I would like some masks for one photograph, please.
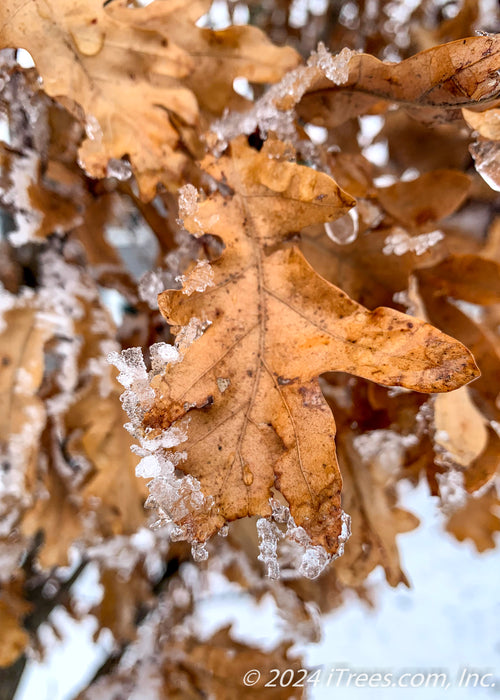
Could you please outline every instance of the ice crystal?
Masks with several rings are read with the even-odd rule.
[[[58,315],[60,322],[64,319],[73,320],[80,320],[86,312],[82,301],[92,301],[97,299],[98,295],[94,284],[83,276],[79,267],[67,262],[54,250],[49,249],[39,255],[40,267],[41,288],[39,292],[40,306]]]
[[[166,289],[174,287],[174,276],[170,271],[157,268],[144,273],[141,278],[138,285],[139,298],[143,301],[147,303],[150,308],[158,309],[157,296]]]
[[[120,181],[126,181],[131,178],[132,174],[132,169],[130,163],[126,161],[113,158],[108,161],[107,168],[107,177],[112,177]]]
[[[124,387],[129,388],[142,386],[148,382],[148,376],[141,349],[137,347],[123,349],[120,353],[114,351],[108,355],[108,361],[112,364],[116,366],[119,371],[118,380]]]
[[[228,142],[240,134],[250,134],[257,131],[264,135],[272,131],[283,141],[288,141],[298,146],[294,108],[315,80],[323,74],[336,85],[344,84],[348,80],[350,59],[357,53],[345,47],[338,55],[331,55],[321,42],[316,52],[312,53],[306,65],[288,72],[280,82],[270,87],[251,109],[243,113],[230,113],[213,123],[211,127],[219,140],[213,150],[217,156],[226,148]],[[290,108],[285,107],[290,103]]]
[[[150,454],[142,458],[135,470],[136,476],[146,478],[153,478],[159,476],[161,473],[161,467],[157,459],[154,455]]]
[[[210,325],[210,321],[206,321],[204,322],[194,316],[185,327],[184,325],[176,337],[176,347],[181,355],[183,355],[191,344],[203,334],[204,330]]]
[[[158,343],[151,347],[152,370],[148,374],[140,348],[131,348],[110,354],[107,359],[120,370],[118,379],[126,389],[122,397],[123,405],[130,418],[130,422],[125,426],[140,443],[132,447],[132,451],[142,458],[136,468],[136,475],[152,479],[148,485],[150,493],[146,506],[158,508],[162,524],[173,522],[178,524],[172,530],[170,536],[172,540],[184,540],[193,541],[194,536],[188,522],[198,514],[205,513],[212,506],[212,499],[204,497],[199,481],[190,475],[179,477],[176,474],[177,465],[186,458],[185,452],[170,450],[187,440],[187,429],[189,418],[184,419],[157,434],[152,434],[150,429],[143,430],[142,418],[151,405],[155,394],[149,384],[151,378],[165,367],[167,363],[180,361],[180,354],[177,348],[163,343]],[[203,325],[194,318],[185,338],[185,342],[192,342],[199,332],[203,332]],[[196,553],[200,558],[204,556],[202,548]],[[186,520],[188,524],[179,524]]]
[[[439,485],[439,489],[441,502],[441,509],[447,514],[451,513],[465,505],[467,498],[467,493],[464,486],[464,473],[457,468],[449,467],[443,474],[437,473],[436,478]]]
[[[217,381],[217,385],[220,392],[223,393],[228,389],[231,383],[229,378],[226,378],[218,377],[216,381]]]
[[[322,70],[326,77],[336,85],[342,85],[346,83],[349,77],[349,65],[352,58],[357,53],[346,47],[341,50],[338,54],[334,55],[330,53],[321,41],[317,46],[317,51],[313,53],[309,59],[308,64],[316,66]]]
[[[0,282],[0,333],[2,333],[7,327],[4,317],[4,313],[15,307],[16,297],[5,289]]]
[[[368,228],[375,228],[380,224],[384,217],[384,215],[380,207],[367,199],[359,199],[357,202],[356,207],[359,217]]]
[[[375,462],[379,466],[383,473],[393,473],[400,467],[405,451],[418,443],[418,439],[414,434],[402,435],[391,430],[382,429],[367,432],[354,438],[354,446],[363,461],[367,463]]]
[[[195,214],[198,208],[198,190],[191,184],[187,184],[179,189],[179,197],[178,201],[179,211],[179,215],[181,219]]]
[[[469,149],[474,159],[476,170],[487,184],[495,191],[500,191],[500,141],[479,140],[470,145]]]
[[[287,505],[273,498],[269,501],[273,512],[270,518],[260,518],[257,522],[257,528],[260,544],[259,560],[266,564],[269,578],[276,578],[291,579],[301,576],[311,579],[317,578],[332,560],[342,555],[344,550],[344,545],[350,535],[350,517],[342,511],[342,525],[341,532],[338,538],[338,549],[334,556],[330,555],[323,547],[312,544],[311,539],[303,527],[297,526]]]
[[[100,124],[96,117],[88,113],[86,121],[85,126],[86,135],[89,139],[93,141],[98,141],[102,140],[103,134]]]
[[[204,560],[208,559],[209,554],[206,548],[206,543],[193,542],[191,546],[191,550],[192,556],[194,561],[199,562],[206,561]]]
[[[264,563],[267,567],[267,573],[270,579],[278,579],[280,574],[280,569],[278,561],[278,541],[283,536],[278,527],[268,518],[259,518],[256,524],[259,540],[259,552],[258,559]]]
[[[150,346],[149,350],[151,361],[151,367],[154,374],[159,373],[165,368],[167,364],[178,362],[180,358],[179,352],[175,346],[163,342],[159,342]]]
[[[393,233],[386,237],[383,252],[386,255],[393,255],[401,256],[413,251],[417,256],[421,255],[440,241],[444,239],[444,233],[438,230],[415,236],[410,236],[407,232],[402,229],[396,228]]]
[[[176,279],[188,266],[191,262],[196,260],[199,256],[199,244],[194,236],[189,234],[185,231],[178,231],[175,236],[177,247],[168,253],[164,260],[165,268],[160,267],[149,271],[144,274],[139,283],[139,296],[144,301],[153,309],[158,309],[157,298],[158,294],[167,289],[174,289],[180,287]]]
[[[9,240],[13,246],[21,246],[36,238],[36,233],[42,221],[42,213],[33,207],[29,192],[31,187],[35,185],[38,179],[39,157],[34,151],[28,151],[16,157],[12,156],[8,180],[8,186],[2,191],[2,196],[6,204],[13,207],[16,230],[9,234]]]
[[[182,292],[186,295],[190,295],[197,291],[198,292],[203,292],[208,287],[214,285],[214,273],[212,267],[208,261],[202,260],[203,261],[198,261],[196,267],[188,274],[177,277],[176,280],[182,284]]]

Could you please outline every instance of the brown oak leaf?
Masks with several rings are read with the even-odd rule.
[[[498,102],[500,89],[498,74],[500,39],[493,35],[467,38],[436,46],[414,55],[399,63],[384,62],[368,54],[348,54],[343,58],[342,53],[332,58],[321,56],[318,65],[309,66],[305,79],[301,75],[296,84],[302,82],[299,95],[284,96],[276,102],[279,108],[289,109],[300,101],[298,115],[322,126],[334,127],[348,119],[369,112],[384,111],[388,103],[399,104],[413,116],[428,123],[461,119],[461,108],[482,109],[494,106]]]
[[[163,0],[141,8],[131,8],[122,0],[103,7],[102,1],[76,2],[70,0],[16,0],[0,7],[0,47],[24,48],[29,51],[44,82],[44,90],[78,114],[75,103],[83,109],[87,124],[87,137],[80,150],[80,156],[87,171],[94,177],[105,177],[109,160],[129,157],[144,199],[152,199],[159,181],[174,189],[182,180],[182,173],[188,161],[186,151],[195,150],[200,126],[200,113],[197,96],[213,110],[221,110],[231,97],[234,77],[243,76],[256,82],[274,82],[298,63],[299,57],[292,48],[277,48],[255,27],[234,27],[218,32],[198,28],[194,23],[208,8],[208,2],[180,3],[176,0]],[[255,61],[254,52],[258,52],[259,60]]]
[[[482,552],[495,547],[495,540],[494,535],[500,531],[500,520],[498,516],[500,504],[495,485],[492,485],[487,491],[478,497],[470,496],[464,506],[451,515],[445,529],[452,534],[460,541],[471,539],[477,550]]]
[[[340,581],[348,586],[360,585],[377,565],[383,566],[388,583],[392,586],[396,586],[400,583],[409,584],[401,565],[396,540],[398,534],[412,530],[419,525],[419,520],[412,513],[397,507],[393,484],[388,487],[386,474],[370,460],[364,460],[356,449],[348,428],[344,427],[341,438],[338,442],[339,458],[344,484],[342,505],[351,516],[353,534],[346,544],[344,555],[336,562],[335,569]]]
[[[293,683],[300,683],[304,675],[301,671],[301,660],[289,656],[289,644],[283,643],[267,652],[231,639],[229,628],[223,628],[202,643],[197,639],[189,637],[183,641],[168,645],[163,669],[164,679],[163,691],[165,696],[177,700],[193,700],[200,697],[215,697],[219,700],[231,700],[236,697],[246,700],[261,698],[263,694],[273,700],[300,700],[303,696],[303,686],[293,687]],[[278,682],[275,687],[264,685],[274,677],[273,669],[278,669],[288,681],[288,674],[284,671],[289,668],[293,681],[284,687]],[[244,684],[243,680],[247,672],[254,668],[259,669],[260,677],[253,684]]]
[[[184,226],[196,236],[204,231],[221,237],[226,246],[222,256],[210,265],[210,277],[205,291],[196,291],[200,279],[186,277],[183,289],[160,294],[159,307],[170,324],[183,327],[194,317],[210,323],[204,333],[187,348],[180,362],[171,364],[151,382],[156,394],[154,404],[145,417],[146,436],[153,437],[173,424],[183,428],[182,418],[189,416],[188,439],[175,449],[188,455],[178,468],[199,480],[205,497],[213,499],[210,511],[182,518],[193,539],[204,541],[226,522],[249,515],[269,516],[272,488],[278,489],[287,501],[296,524],[304,528],[314,544],[336,553],[341,526],[340,495],[341,480],[334,449],[335,423],[320,390],[317,376],[330,370],[347,372],[382,384],[403,386],[425,392],[449,391],[473,379],[478,373],[469,351],[428,324],[385,307],[369,312],[312,270],[297,248],[286,244],[291,232],[309,224],[330,221],[345,213],[354,201],[327,175],[278,157],[276,145],[258,151],[248,147],[245,137],[239,137],[222,158],[207,157],[201,167],[224,186],[184,216]]]
[[[17,511],[15,506],[28,506],[32,498],[39,451],[39,440],[46,421],[46,409],[38,394],[44,371],[44,346],[53,333],[52,324],[39,315],[29,299],[17,300],[12,296],[12,308],[4,313],[3,327],[0,337],[0,457],[3,479],[3,496],[0,514],[5,521],[14,524]]]

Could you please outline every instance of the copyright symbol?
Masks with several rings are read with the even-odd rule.
[[[243,678],[243,682],[245,686],[252,686],[256,685],[259,681],[261,675],[259,671],[255,669],[252,669],[245,673]]]

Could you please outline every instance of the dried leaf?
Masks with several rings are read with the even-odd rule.
[[[29,643],[29,636],[22,626],[22,619],[29,611],[31,607],[23,598],[16,581],[4,587],[0,591],[0,628],[2,631],[2,643],[0,646],[0,667],[6,667],[14,663]]]
[[[377,195],[380,203],[388,213],[406,225],[420,226],[439,221],[454,212],[464,202],[470,187],[470,179],[460,171],[448,170],[436,170],[424,174],[409,182],[400,181],[388,187],[378,188]]]
[[[298,56],[291,48],[275,48],[256,28],[236,27],[220,32],[198,29],[193,21],[206,10],[206,2],[198,2],[188,5],[172,0],[154,3],[144,8],[129,8],[126,2],[115,2],[104,7],[100,0],[75,5],[73,0],[34,0],[30,2],[16,0],[0,8],[1,47],[25,48],[32,55],[48,94],[63,101],[68,108],[75,102],[84,110],[87,127],[87,138],[79,152],[87,171],[94,177],[105,177],[109,159],[119,160],[126,155],[130,160],[145,199],[153,198],[158,181],[171,188],[181,184],[181,175],[187,163],[183,139],[189,148],[199,148],[196,134],[200,127],[200,114],[195,92],[199,91],[211,109],[221,109],[232,90],[233,79],[239,75],[258,82],[274,81],[297,64]],[[262,59],[259,63],[249,58],[257,50]]]
[[[179,468],[200,481],[204,495],[214,500],[210,513],[184,518],[194,539],[204,541],[227,521],[250,515],[270,516],[269,498],[274,486],[285,496],[297,525],[303,526],[313,542],[335,553],[341,528],[339,503],[340,479],[334,449],[335,424],[320,391],[316,376],[328,370],[344,371],[387,385],[398,385],[422,391],[449,391],[477,376],[473,360],[464,347],[422,322],[385,307],[369,312],[316,274],[297,249],[283,246],[288,232],[310,223],[332,220],[346,211],[352,200],[325,174],[252,150],[241,137],[232,143],[230,153],[219,160],[208,157],[202,167],[231,191],[229,195],[210,195],[183,223],[196,236],[203,230],[221,237],[226,245],[223,255],[211,265],[212,281],[206,291],[186,290],[166,292],[159,297],[160,309],[170,323],[180,327],[196,316],[212,324],[185,352],[181,362],[172,364],[151,383],[156,393],[155,403],[144,420],[153,437],[173,424],[182,426],[182,417],[189,415],[188,439],[178,449],[187,452],[186,461],[179,462]]]
[[[42,318],[28,301],[18,303],[12,298],[12,309],[5,312],[3,322],[6,327],[0,335],[0,449],[3,487],[1,510],[7,529],[15,523],[17,509],[13,506],[28,505],[32,497],[39,449],[39,439],[45,424],[46,416],[45,406],[37,395],[42,381],[44,369],[44,346],[52,334],[51,324]]]
[[[137,633],[136,621],[139,605],[143,605],[152,599],[150,585],[140,568],[136,567],[132,573],[127,577],[110,568],[101,572],[100,584],[105,588],[102,600],[92,613],[98,617],[101,627],[110,629],[117,643],[121,644],[129,642],[135,638]]]
[[[468,467],[485,450],[488,440],[488,432],[485,419],[471,399],[470,394],[467,387],[462,387],[452,392],[436,396],[434,404],[434,423],[436,432],[434,438],[437,445],[447,453],[455,463],[463,467]]]
[[[496,546],[494,535],[500,531],[500,518],[497,514],[500,507],[500,502],[494,485],[481,495],[469,497],[464,507],[454,512],[446,524],[446,530],[452,534],[460,541],[472,540],[478,552],[483,552]]]
[[[75,402],[68,410],[65,417],[65,424],[68,436],[67,450],[69,455],[83,455],[92,466],[92,472],[81,490],[82,495],[88,503],[87,508],[97,511],[101,531],[109,537],[113,534],[132,533],[145,522],[143,509],[144,493],[143,482],[135,476],[134,470],[138,460],[130,451],[132,440],[123,426],[123,413],[119,398],[120,387],[113,379],[111,392],[105,397],[100,397],[97,383],[90,384],[77,395]]]
[[[460,108],[484,108],[493,105],[498,96],[500,86],[497,72],[500,47],[500,40],[494,36],[468,38],[433,47],[398,63],[383,62],[368,54],[356,54],[349,56],[321,57],[319,63],[324,72],[315,66],[305,76],[299,75],[295,85],[300,85],[300,92],[295,96],[285,96],[275,101],[280,109],[289,109],[300,100],[297,113],[309,121],[329,127],[334,127],[348,119],[371,111],[376,113],[385,107],[387,103],[397,103],[421,120],[428,122],[461,118]]]
[[[171,646],[169,656],[171,661],[167,658],[164,670],[165,682],[163,690],[166,697],[176,700],[194,700],[201,696],[218,698],[216,700],[233,700],[236,696],[246,700],[261,698],[265,692],[266,697],[278,700],[299,699],[303,697],[303,688],[294,686],[282,687],[277,682],[276,687],[264,687],[266,682],[272,678],[271,669],[275,668],[280,670],[291,669],[293,673],[293,682],[299,681],[302,674],[298,673],[301,666],[300,660],[288,657],[288,645],[283,644],[268,652],[234,641],[230,636],[228,627],[218,631],[203,643],[189,638],[182,642]],[[260,679],[254,684],[245,686],[243,680],[245,673],[254,668],[260,671]]]
[[[494,140],[500,140],[500,108],[487,109],[483,112],[476,112],[467,109],[463,109],[463,115],[466,122],[476,131],[478,131],[480,135],[487,139]]]
[[[28,535],[34,535],[41,531],[43,535],[43,542],[38,552],[38,560],[42,568],[47,569],[58,566],[68,566],[69,562],[68,553],[69,547],[84,536],[84,528],[78,502],[65,483],[63,477],[55,470],[54,465],[50,465],[44,477],[43,482],[44,491],[39,495],[34,507],[24,514],[21,527],[23,534]]]
[[[346,544],[344,554],[335,564],[335,569],[341,582],[348,586],[359,586],[376,566],[382,565],[388,582],[392,587],[402,583],[409,586],[408,580],[401,567],[396,541],[397,534],[409,531],[417,527],[420,521],[412,514],[395,506],[395,495],[385,482],[387,478],[377,465],[363,459],[355,448],[348,428],[344,427],[341,437],[338,441],[339,458],[343,479],[343,507],[351,514],[353,534]]]
[[[500,303],[500,263],[480,256],[468,254],[470,255],[454,255],[448,257],[438,264],[418,272],[420,283],[432,288],[435,295],[439,297],[452,297],[456,299],[461,299],[470,303],[484,305]]]

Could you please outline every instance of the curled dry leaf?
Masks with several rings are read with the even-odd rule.
[[[176,0],[166,0],[141,8],[131,8],[122,0],[105,7],[100,0],[75,3],[71,0],[16,0],[0,7],[1,47],[23,48],[29,51],[44,82],[45,91],[78,113],[75,103],[83,109],[87,125],[87,138],[80,149],[80,156],[87,171],[94,177],[105,177],[109,160],[129,157],[144,198],[153,198],[158,181],[171,188],[180,185],[187,160],[186,151],[198,150],[197,140],[200,127],[200,114],[197,97],[212,110],[219,110],[227,104],[235,77],[243,76],[258,82],[275,81],[297,64],[299,57],[291,48],[276,48],[258,29],[250,27],[235,27],[219,32],[200,29],[193,22],[208,9],[208,2],[180,3]],[[259,63],[253,59],[253,51],[259,51]]]
[[[296,70],[295,79],[286,78],[289,89],[278,92],[275,102],[279,109],[288,110],[296,106],[299,115],[308,121],[328,127],[334,127],[353,117],[370,112],[375,113],[385,109],[388,103],[397,103],[420,120],[428,122],[448,121],[461,118],[460,108],[491,108],[499,98],[500,84],[498,74],[500,40],[496,35],[466,38],[430,48],[398,63],[384,62],[368,54],[342,53],[332,57],[323,48],[307,68]]]
[[[184,326],[194,317],[210,322],[208,329],[186,351],[181,362],[171,364],[151,382],[156,398],[144,421],[150,437],[189,416],[188,437],[177,449],[188,454],[177,466],[200,481],[202,492],[213,501],[209,512],[183,519],[193,539],[204,541],[226,522],[249,515],[269,516],[271,489],[276,488],[285,497],[295,522],[306,530],[314,545],[320,545],[335,554],[341,529],[340,494],[341,481],[334,449],[335,423],[320,390],[317,376],[330,370],[347,372],[382,384],[403,386],[425,392],[451,391],[479,375],[469,351],[428,324],[385,307],[369,312],[314,272],[297,248],[285,245],[290,232],[309,224],[330,221],[345,213],[354,201],[326,175],[288,161],[269,157],[266,148],[257,153],[241,137],[232,143],[228,153],[218,160],[209,156],[202,165],[206,172],[223,184],[226,195],[216,191],[184,219],[184,226],[196,236],[205,231],[221,237],[226,247],[221,257],[211,264],[212,281],[205,291],[184,290],[164,292],[159,298],[160,309],[171,325]]]
[[[454,463],[463,467],[469,467],[485,450],[488,440],[488,431],[486,425],[486,420],[472,400],[468,387],[461,387],[453,392],[436,396],[434,403],[434,421],[435,431],[434,440],[437,445],[444,450]]]

